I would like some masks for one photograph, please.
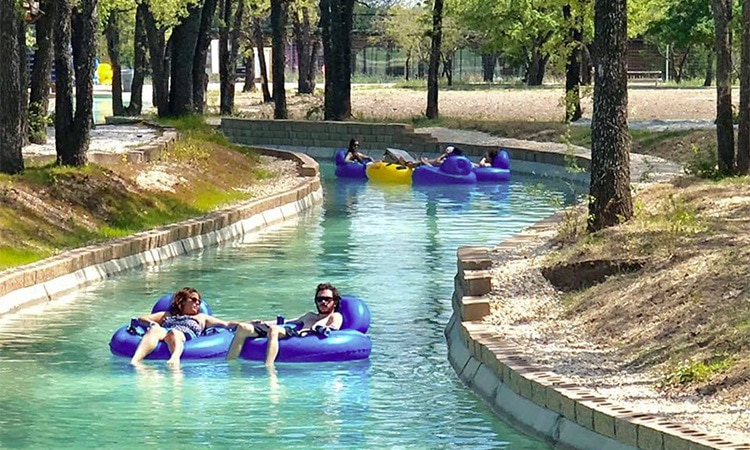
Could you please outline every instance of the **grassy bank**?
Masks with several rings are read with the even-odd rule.
[[[208,213],[229,204],[249,199],[253,195],[245,188],[255,183],[261,183],[271,175],[261,167],[259,157],[255,152],[230,144],[225,137],[206,124],[201,117],[190,117],[183,120],[163,122],[180,130],[181,138],[162,153],[160,162],[136,164],[124,162],[103,166],[91,164],[83,168],[70,168],[51,165],[29,168],[22,174],[14,176],[0,176],[0,269],[37,261],[64,250],[123,236]]]

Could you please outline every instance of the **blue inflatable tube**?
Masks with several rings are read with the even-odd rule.
[[[476,167],[474,170],[475,175],[478,182],[502,182],[510,180],[510,169],[503,169],[492,167]]]
[[[342,299],[339,311],[344,318],[341,330],[331,331],[327,337],[320,336],[312,333],[304,337],[281,339],[279,343],[279,352],[276,361],[281,362],[329,362],[365,359],[369,357],[372,347],[371,339],[366,335],[370,322],[370,311],[366,304],[359,297],[344,295]],[[246,339],[240,354],[240,358],[258,361],[265,361],[268,338]]]
[[[510,178],[510,157],[508,151],[504,149],[499,151],[492,162],[492,166],[486,167],[474,167],[474,171],[478,182],[499,182],[508,181]]]
[[[182,359],[199,359],[225,357],[235,333],[222,328],[209,328],[205,334],[186,341]],[[109,345],[112,353],[119,356],[132,357],[146,330],[143,325],[132,320],[130,325],[125,325],[117,329],[113,335]],[[167,344],[163,342],[158,342],[156,349],[145,358],[151,360],[167,360],[171,355]],[[158,300],[152,309],[152,313],[168,310],[172,299],[172,294],[166,294]],[[201,313],[211,314],[211,309],[207,302],[203,301],[201,305]]]
[[[336,164],[335,173],[336,177],[343,178],[367,180],[366,169],[366,164],[363,164],[357,161],[345,161],[347,150],[343,149],[338,149],[334,156],[335,166]]]
[[[469,159],[463,156],[448,156],[439,167],[425,165],[417,167],[412,174],[412,184],[417,185],[463,184],[475,184],[477,181],[477,177],[473,170],[473,165]]]

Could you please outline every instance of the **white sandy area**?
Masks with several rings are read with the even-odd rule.
[[[159,136],[161,132],[160,130],[144,126],[134,125],[98,125],[92,128],[90,135],[90,139],[89,152],[112,153],[124,153],[131,149],[148,143]],[[55,135],[54,128],[48,128],[48,140],[46,145],[31,144],[23,148],[23,155],[53,155],[56,153],[55,148]]]

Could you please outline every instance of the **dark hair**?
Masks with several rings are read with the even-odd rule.
[[[175,293],[172,300],[169,311],[170,314],[175,315],[181,313],[182,309],[181,310],[182,304],[190,298],[191,294],[197,294],[199,298],[202,298],[200,293],[196,289],[189,287],[185,287]]]
[[[340,294],[338,290],[335,286],[330,283],[319,283],[316,288],[315,294],[316,298],[319,292],[323,290],[331,290],[335,304],[334,310],[337,311],[339,310],[341,298]]]
[[[498,149],[494,148],[489,150],[488,150],[487,154],[489,157],[491,161],[490,161],[491,163],[498,154]]]
[[[455,146],[452,152],[451,153],[452,156],[463,156],[463,152],[459,147]]]
[[[353,152],[355,144],[358,144],[358,140],[354,138],[353,138],[349,140],[348,152]]]

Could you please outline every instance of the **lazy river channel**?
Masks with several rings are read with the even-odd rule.
[[[191,446],[226,448],[394,448],[549,449],[546,443],[513,430],[459,381],[449,364],[443,330],[449,318],[458,245],[494,245],[574,200],[570,185],[515,175],[508,185],[427,189],[348,183],[333,179],[331,163],[322,163],[326,201],[294,220],[230,243],[116,277],[37,308],[0,318],[0,448],[184,448]],[[180,369],[169,369],[163,361],[148,361],[140,370],[130,366],[127,359],[112,356],[107,345],[113,331],[132,317],[147,312],[159,296],[189,284],[199,289],[218,317],[229,319],[274,318],[278,313],[289,318],[313,307],[314,286],[321,281],[331,281],[344,292],[360,295],[371,306],[373,351],[368,361],[316,364],[278,364],[275,376],[260,363],[248,361],[184,361]]]

